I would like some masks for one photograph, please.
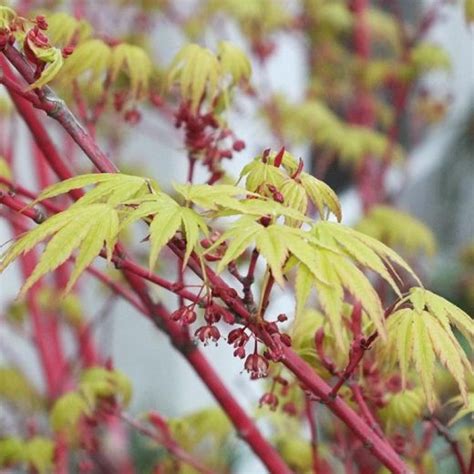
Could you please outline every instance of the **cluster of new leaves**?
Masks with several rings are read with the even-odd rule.
[[[168,88],[177,83],[180,87],[180,92],[183,100],[190,103],[192,111],[196,112],[201,102],[205,97],[212,106],[221,94],[226,106],[228,102],[228,91],[229,87],[249,80],[251,73],[251,65],[245,54],[237,47],[229,42],[220,42],[217,56],[211,50],[202,47],[197,44],[187,44],[178,52],[169,68],[167,79]]]
[[[381,353],[388,364],[393,366],[398,363],[402,380],[402,386],[406,387],[409,375],[409,368],[413,365],[419,377],[429,408],[433,410],[436,403],[436,394],[434,388],[434,378],[436,358],[447,368],[457,382],[463,400],[466,404],[468,399],[466,381],[466,377],[472,370],[471,365],[461,345],[452,330],[452,326],[456,327],[472,346],[474,339],[474,325],[471,318],[460,309],[440,296],[422,288],[412,288],[409,293],[398,301],[387,323],[388,340],[385,344],[380,346]]]
[[[100,367],[92,367],[82,373],[76,390],[63,395],[56,400],[49,413],[49,422],[52,430],[72,442],[79,439],[80,428],[78,423],[86,417],[92,417],[99,406],[101,400],[112,401],[122,407],[127,405],[131,397],[131,385],[127,378],[119,371],[110,371]],[[19,467],[27,465],[40,474],[47,474],[53,472],[55,444],[53,440],[38,435],[26,440],[16,437],[7,437],[0,439],[0,467]],[[12,374],[11,380],[14,384],[10,387],[16,387],[20,396],[25,393],[24,387],[19,387],[15,382],[19,375]],[[36,402],[41,399],[37,397]],[[1,385],[3,387],[10,384]]]
[[[16,368],[8,366],[0,366],[0,401],[8,403],[20,410],[30,413],[35,411],[42,407],[44,402],[41,395],[24,374]]]
[[[78,423],[85,417],[91,417],[99,406],[101,400],[112,400],[117,403],[122,407],[126,407],[131,399],[132,389],[130,382],[124,374],[116,370],[107,370],[101,367],[93,367],[86,370],[82,373],[77,387],[74,391],[66,393],[57,399],[50,411],[49,416],[50,425],[54,432],[60,433],[72,440],[76,439],[78,435]]]
[[[342,323],[339,328],[337,337],[342,340],[342,344],[345,350],[341,350],[335,339],[333,329],[326,316],[321,312],[312,308],[305,309],[295,320],[291,328],[292,348],[305,360],[324,378],[332,377],[331,375],[323,364],[318,353],[315,343],[315,335],[317,331],[321,331],[324,336],[322,343],[323,345],[324,354],[331,358],[335,365],[334,369],[342,369],[347,363],[347,351],[350,346],[353,336],[350,331],[347,323],[353,307],[344,303],[343,312],[341,316]],[[371,323],[364,312],[361,326],[365,327]]]
[[[357,164],[365,156],[369,155],[378,159],[384,159],[389,146],[389,140],[384,134],[366,127],[349,124],[342,120],[320,100],[312,100],[297,104],[290,104],[283,98],[277,98],[277,104],[281,118],[281,122],[287,135],[297,142],[306,142],[309,136],[321,149],[336,153],[341,162]],[[392,147],[390,159],[394,161],[400,160],[404,155],[403,150],[397,145]]]
[[[222,15],[229,16],[237,22],[245,37],[250,40],[256,53],[265,56],[265,48],[261,51],[262,46],[266,46],[267,40],[267,36],[271,33],[290,26],[292,20],[290,12],[286,9],[284,3],[278,0],[260,0],[256,1],[250,0],[245,1],[233,0],[206,0],[201,2],[197,11],[189,18],[184,26],[186,31],[191,37],[195,37],[202,33],[202,25],[212,21],[213,17]]]
[[[86,97],[99,98],[104,86],[110,87],[114,83],[123,89],[125,84],[127,93],[132,100],[142,99],[148,93],[149,83],[154,68],[146,51],[138,46],[124,42],[113,45],[107,44],[104,40],[92,37],[92,27],[84,20],[78,20],[63,12],[48,14],[47,18],[41,17],[41,27],[36,26],[37,21],[30,21],[17,15],[13,10],[2,6],[0,10],[0,27],[11,28],[13,37],[22,44],[29,61],[40,65],[45,64],[39,77],[30,87],[39,88],[56,79],[56,84],[70,93],[69,86],[72,80],[83,86],[82,91]],[[62,59],[66,54],[67,60]]]
[[[54,467],[54,442],[50,439],[40,436],[35,436],[26,440],[16,437],[7,437],[0,439],[0,467],[6,467],[17,466],[26,469],[33,470],[39,474],[47,474],[53,471]]]
[[[51,217],[16,241],[0,258],[0,271],[2,271],[19,256],[29,251],[46,239],[50,239],[36,267],[22,287],[21,294],[25,293],[31,286],[47,273],[52,271],[69,258],[75,250],[79,249],[74,270],[67,285],[66,292],[70,290],[80,275],[101,252],[105,244],[104,254],[110,262],[120,228],[120,203],[143,194],[156,184],[139,177],[117,174],[94,174],[75,177],[46,189],[39,197],[38,201],[54,197],[72,190],[95,183],[99,184],[66,210]]]
[[[41,73],[37,79],[30,85],[30,88],[41,87],[51,81],[57,75],[63,64],[63,58],[62,51],[49,43],[48,39],[42,32],[43,27],[38,26],[38,21],[31,21],[25,18],[18,16],[15,11],[6,6],[0,6],[0,28],[5,36],[7,33],[21,44],[27,56],[36,66],[41,68]]]
[[[182,417],[169,419],[167,423],[174,439],[189,453],[193,453],[206,462],[206,465],[210,466],[217,471],[224,470],[226,465],[232,456],[232,446],[230,442],[232,433],[232,426],[229,420],[223,411],[219,408],[208,408],[194,412]],[[171,458],[170,463],[165,465],[165,472],[171,474],[175,472],[176,465]]]

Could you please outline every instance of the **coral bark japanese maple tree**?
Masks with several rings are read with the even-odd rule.
[[[474,407],[472,370],[467,351],[474,338],[473,320],[460,308],[425,288],[415,269],[420,258],[435,251],[435,242],[427,226],[396,207],[384,184],[387,172],[408,158],[400,139],[400,124],[408,109],[429,123],[447,104],[416,89],[420,78],[430,70],[450,67],[443,50],[422,40],[444,6],[438,3],[416,24],[407,24],[392,0],[378,7],[363,1],[300,0],[295,10],[276,0],[205,0],[193,3],[192,11],[182,11],[171,1],[106,1],[97,5],[79,0],[63,2],[20,1],[0,6],[0,85],[6,93],[0,118],[0,215],[14,235],[0,256],[0,272],[15,263],[23,281],[16,300],[1,310],[2,323],[29,339],[37,354],[44,381],[44,392],[32,382],[13,356],[0,368],[0,396],[11,413],[15,426],[0,425],[0,465],[41,473],[92,472],[232,472],[240,459],[233,453],[237,434],[270,473],[393,472],[435,472],[434,433],[442,435],[459,473],[473,472],[473,458],[464,423]],[[126,409],[134,391],[128,378],[101,354],[92,323],[79,303],[86,284],[94,279],[136,310],[167,337],[213,395],[218,406],[170,420],[157,410],[135,418]],[[171,185],[160,181],[160,168],[169,165],[157,157],[149,173],[121,167],[120,156],[129,137],[154,114],[182,130],[184,181]],[[279,32],[299,36],[307,47],[309,77],[305,99],[298,104],[258,86],[252,81],[252,63],[262,72],[277,48]],[[225,161],[245,154],[245,137],[237,137],[227,113],[242,96],[254,101],[274,138],[256,157],[248,156],[239,176],[230,176]],[[250,415],[204,356],[209,343],[229,344],[228,356],[238,358],[251,380],[261,379],[260,409]],[[344,225],[339,198],[323,177],[334,161],[351,170],[365,213],[355,228]],[[160,64],[152,55],[152,42],[159,34],[160,21],[176,24],[189,40],[167,67]],[[246,35],[249,54],[223,36],[210,50],[201,44],[203,29],[226,19]],[[30,130],[28,171],[35,176],[37,192],[25,186],[16,145],[19,120]],[[298,143],[311,144],[316,159],[312,170],[290,152]],[[270,303],[281,292],[294,302],[292,310],[277,311]],[[63,332],[69,332],[80,359],[69,359]],[[155,286],[178,298],[156,299]],[[465,2],[466,20],[472,19],[472,1]]]

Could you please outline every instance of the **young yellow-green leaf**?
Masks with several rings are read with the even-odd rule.
[[[269,192],[268,185],[272,185],[278,190],[285,180],[287,178],[282,170],[273,165],[270,155],[266,164],[263,162],[260,156],[256,157],[253,161],[249,163],[242,169],[239,180],[243,177],[246,177],[246,189],[252,192],[259,192],[267,196]]]
[[[197,248],[199,237],[201,233],[207,236],[208,230],[206,222],[199,214],[192,209],[180,206],[178,203],[168,196],[162,193],[156,194],[148,194],[130,201],[129,204],[137,205],[136,209],[127,216],[122,223],[122,227],[127,225],[136,220],[144,218],[148,216],[153,216],[150,225],[150,240],[152,244],[152,249],[149,262],[151,268],[156,263],[156,259],[160,251],[171,239],[177,230],[181,230],[186,239],[186,250],[183,265],[186,265],[187,261],[193,250]],[[179,218],[179,225],[176,225]]]
[[[196,111],[205,93],[211,103],[217,94],[218,82],[221,75],[221,67],[219,61],[213,52],[196,44],[188,44],[179,51],[172,63],[169,69],[168,76],[168,83],[170,87],[175,82],[180,83],[181,93],[183,99],[189,100],[193,111]]]
[[[300,253],[301,245],[295,242],[293,246],[289,246],[292,253],[297,256],[300,261],[306,264],[312,275],[305,272],[300,273],[297,279],[296,298],[297,312],[300,313],[305,302],[305,296],[308,292],[307,286],[313,285],[316,287],[319,303],[330,322],[337,343],[341,346],[340,329],[341,325],[342,309],[346,292],[352,294],[356,301],[360,301],[368,318],[383,338],[386,332],[384,326],[384,312],[378,296],[369,280],[356,265],[357,261],[353,262],[330,241],[321,238],[317,234],[314,240],[308,239],[309,249],[304,255]]]
[[[281,232],[280,226],[275,225],[271,225],[256,234],[256,247],[260,254],[265,258],[275,280],[280,286],[284,286],[283,274],[282,270],[285,262],[288,256],[288,247],[287,242],[285,242]]]
[[[82,374],[79,387],[81,392],[92,407],[98,398],[114,396],[119,398],[120,402],[125,406],[130,402],[132,391],[132,386],[127,376],[118,370],[108,370],[101,367],[93,367],[88,369]]]
[[[321,219],[326,219],[324,209],[327,208],[334,214],[339,222],[342,220],[342,210],[336,193],[325,183],[308,174],[303,172],[301,175],[301,182],[309,198],[317,208]]]
[[[24,444],[22,440],[18,438],[14,437],[5,437],[0,440],[0,467],[9,467],[17,463],[21,462],[24,458]],[[0,8],[0,16],[1,14],[1,7]]]
[[[227,202],[225,207],[220,211],[216,212],[215,217],[222,216],[243,215],[257,217],[269,216],[276,219],[281,216],[300,222],[308,222],[311,220],[294,208],[293,209],[270,199],[264,197],[260,197],[257,199],[246,199],[239,201],[236,200]]]
[[[296,275],[295,284],[296,312],[296,318],[300,317],[303,311],[312,289],[314,286],[314,276],[307,266],[302,262],[298,267]]]
[[[109,66],[112,53],[111,48],[103,41],[99,39],[87,39],[76,47],[71,55],[67,59],[59,75],[60,80],[64,82],[68,82],[72,80],[77,79],[84,74],[87,73],[89,80],[94,81],[102,77]]]
[[[432,346],[426,322],[422,319],[430,316],[425,313],[423,313],[414,318],[413,323],[413,330],[415,334],[413,341],[413,360],[423,388],[427,401],[429,409],[433,411],[435,407],[436,397],[434,394],[434,379],[435,357],[435,353]]]
[[[53,216],[31,231],[26,233],[9,248],[0,258],[0,272],[4,270],[12,261],[44,240],[54,234],[48,243],[38,263],[20,291],[21,296],[45,274],[55,269],[71,256],[75,249],[80,249],[75,269],[67,286],[68,292],[81,273],[100,252],[105,242],[109,259],[116,240],[119,227],[117,211],[106,204],[93,204],[88,206],[78,207],[72,206],[68,209]]]
[[[230,42],[226,41],[219,42],[218,54],[218,58],[221,65],[222,74],[228,74],[232,77],[232,82],[236,84],[243,80],[248,82],[252,71],[250,61],[242,50]]]
[[[81,394],[76,392],[70,392],[63,395],[56,400],[49,414],[49,422],[53,431],[66,434],[69,438],[74,438],[77,431],[77,425],[81,417],[91,415],[92,409]]]
[[[24,446],[25,451],[24,454],[24,458],[35,470],[39,474],[48,474],[53,471],[54,459],[54,448],[55,446],[53,441],[44,437],[36,436],[28,440],[28,441]]]
[[[6,367],[0,366],[0,399],[26,412],[31,412],[41,407],[44,402],[41,395],[24,374],[19,369],[12,367]]]
[[[466,374],[472,371],[471,365],[464,351],[451,330],[451,324],[463,330],[468,338],[473,336],[474,324],[464,312],[442,298],[422,288],[412,288],[407,296],[401,299],[394,308],[394,312],[390,315],[387,327],[388,331],[388,343],[380,348],[382,357],[391,367],[398,358],[403,384],[405,387],[409,364],[412,361],[419,376],[430,409],[433,410],[435,400],[433,376],[435,356],[437,356],[442,365],[446,367],[456,381],[463,399],[467,401],[467,391]],[[394,358],[394,350],[396,346],[396,358]],[[452,318],[453,313],[456,317]]]
[[[472,419],[472,415],[474,412],[474,392],[470,392],[467,396],[467,402],[460,396],[456,396],[449,400],[449,404],[461,405],[461,407],[453,418],[449,422],[449,427],[464,417],[470,414]]]
[[[80,245],[76,261],[75,267],[66,286],[65,293],[68,293],[84,270],[90,265],[97,255],[99,255],[103,246],[105,245],[107,259],[110,263],[117,239],[119,230],[119,220],[117,212],[106,205],[100,205],[102,208],[96,211],[95,215],[90,214],[89,218],[90,220],[88,224],[89,230]]]
[[[298,181],[291,179],[287,179],[282,184],[279,190],[283,196],[283,204],[286,206],[296,210],[306,216],[308,205],[308,197],[305,189]],[[287,217],[285,221],[289,226],[300,227],[301,222]]]
[[[159,185],[153,180],[141,177],[119,173],[91,173],[77,176],[52,185],[43,190],[33,204],[40,201],[66,193],[74,189],[78,189],[93,184],[97,185],[94,189],[88,192],[73,205],[80,206],[101,202],[106,202],[113,206],[120,204],[136,197],[140,197],[151,190],[157,193],[159,192]]]
[[[181,208],[180,213],[183,224],[185,237],[186,237],[186,251],[185,256],[183,260],[183,266],[185,266],[193,250],[196,246],[198,242],[200,233],[207,234],[208,230],[207,225],[203,218],[193,210],[188,208]]]
[[[402,386],[405,390],[406,387],[409,364],[412,357],[413,343],[415,335],[413,328],[413,319],[411,310],[407,308],[399,311],[398,314],[392,315],[389,319],[387,330],[388,333],[396,332],[397,336],[396,343],[396,349],[398,356]],[[398,323],[395,328],[394,322],[398,318]]]
[[[405,390],[401,392],[390,394],[387,403],[378,413],[384,424],[387,432],[392,433],[397,427],[411,427],[421,418],[425,404],[425,398],[421,389],[415,389],[413,390]]]
[[[181,227],[182,221],[182,217],[177,207],[175,208],[170,206],[163,209],[159,212],[159,217],[155,216],[150,225],[150,239],[151,247],[149,257],[149,268],[154,269],[159,254],[162,249],[172,238]]]
[[[7,6],[1,5],[0,6],[0,29],[4,29],[8,30],[13,22],[17,17],[17,15],[15,11]]]
[[[409,265],[394,251],[379,241],[362,233],[343,225],[325,221],[326,222],[318,222],[314,227],[315,235],[325,241],[335,239],[340,247],[352,258],[362,265],[374,271],[384,278],[392,287],[398,293],[396,283],[384,267],[385,264],[396,276],[397,274],[392,264],[393,262],[410,274],[421,287],[421,283],[416,275]],[[361,242],[365,247],[365,251],[360,244]],[[378,257],[376,260],[374,254]]]
[[[77,38],[77,42],[80,43],[90,36],[92,29],[89,23],[83,20],[80,21],[64,12],[56,12],[54,13],[48,13],[47,17],[48,27],[47,34],[52,44],[57,45],[66,46],[70,44],[72,40]]]
[[[466,23],[470,23],[474,22],[474,0],[464,0],[464,12]]]
[[[428,320],[426,323],[433,348],[439,359],[452,375],[456,381],[461,392],[461,395],[464,400],[467,400],[467,395],[465,375],[465,371],[470,369],[469,363],[464,356],[463,350],[455,338],[451,331],[446,331],[435,317],[426,311],[424,315]]]
[[[327,244],[332,246],[337,243],[336,248],[338,248],[352,259],[361,265],[377,273],[388,282],[396,293],[400,296],[399,288],[391,275],[387,269],[387,264],[383,254],[374,250],[373,246],[369,246],[365,242],[361,241],[357,232],[340,224],[326,223],[318,223],[315,227],[317,237]]]
[[[346,259],[339,257],[331,256],[335,265],[335,271],[339,278],[341,286],[345,287],[347,291],[353,295],[355,299],[359,301],[377,330],[381,338],[385,340],[386,334],[384,323],[384,313],[383,308],[377,293],[370,282],[358,268]]]
[[[85,269],[100,252],[105,242],[108,248],[109,256],[117,238],[118,226],[117,210],[105,204],[93,204],[86,207],[71,208],[59,214],[65,215],[68,223],[57,232],[47,245],[36,267],[24,284],[20,292],[21,296],[45,274],[55,269],[68,259],[76,248],[80,249],[75,268],[66,288],[66,293],[70,290],[80,275]]]
[[[429,312],[433,315],[442,323],[445,318],[461,332],[468,341],[472,344],[474,343],[474,321],[468,314],[447,300],[442,297],[422,288],[415,289],[412,289],[412,293],[418,291],[423,291],[425,295],[425,299]]]
[[[180,193],[187,202],[191,202],[200,207],[207,210],[216,210],[222,207],[226,208],[229,206],[238,206],[239,201],[235,198],[239,196],[244,197],[248,194],[246,189],[235,186],[223,184],[217,184],[213,185],[203,184],[198,185],[194,184],[173,184],[176,191]]]
[[[22,237],[15,241],[4,253],[0,255],[0,272],[3,272],[7,266],[11,264],[17,257],[29,251],[39,243],[58,231],[68,224],[70,216],[70,214],[60,213],[51,217],[34,229],[25,233]]]
[[[112,49],[110,65],[110,77],[112,81],[116,80],[120,72],[124,72],[130,80],[130,90],[131,96],[135,99],[143,98],[148,92],[149,79],[151,75],[153,67],[152,63],[147,53],[140,47],[125,43],[121,43]]]
[[[48,64],[38,79],[31,84],[27,89],[39,88],[52,81],[58,73],[63,64],[63,58],[61,50],[53,47],[47,48],[41,48],[34,46],[32,42],[29,42],[29,46],[33,51],[36,57]]]
[[[275,279],[279,284],[283,286],[283,271],[287,258],[292,255],[307,265],[312,272],[315,278],[319,278],[316,266],[317,262],[315,253],[312,246],[308,243],[311,238],[310,234],[298,229],[278,224],[272,224],[266,227],[257,222],[251,216],[244,216],[234,223],[230,227],[206,252],[211,253],[224,242],[228,240],[228,247],[217,268],[219,273],[232,261],[238,259],[253,242],[269,266]]]

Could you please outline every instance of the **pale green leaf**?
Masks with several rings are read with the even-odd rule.
[[[424,311],[421,315],[417,315],[413,320],[414,341],[413,342],[413,357],[416,369],[430,410],[433,411],[435,406],[436,397],[434,393],[434,378],[435,356],[425,318],[429,318],[429,314]]]
[[[46,50],[42,50],[41,48],[33,48],[35,54],[37,58],[46,62],[47,64],[46,68],[43,71],[38,79],[29,85],[28,89],[39,88],[45,85],[53,80],[56,75],[57,75],[63,64],[63,58],[62,53],[60,49],[51,47]],[[29,42],[30,47],[32,42]]]
[[[25,452],[24,456],[26,461],[30,463],[38,474],[48,474],[52,472],[54,463],[54,442],[50,439],[38,436],[29,439],[24,448]]]
[[[151,271],[155,267],[156,261],[161,250],[171,239],[179,229],[181,225],[181,215],[174,207],[169,207],[163,209],[152,221],[150,225],[150,239],[151,247],[149,257],[149,267]]]
[[[467,391],[465,375],[465,368],[460,353],[462,354],[462,349],[454,344],[455,340],[451,339],[445,329],[440,324],[434,316],[427,312],[423,312],[424,317],[428,319],[425,323],[431,339],[433,347],[441,362],[449,371],[453,376],[459,387],[463,399],[467,404]]]
[[[26,233],[5,251],[0,258],[0,272],[4,271],[6,267],[21,255],[29,251],[39,243],[58,231],[68,224],[70,218],[70,214],[61,213],[51,217],[34,229]]]
[[[363,273],[355,266],[343,258],[337,257],[331,257],[335,271],[339,278],[340,284],[344,287],[353,295],[356,300],[360,302],[370,319],[374,324],[382,340],[386,337],[386,333],[384,325],[384,312],[379,298],[376,291]]]
[[[412,356],[413,344],[414,338],[416,336],[413,330],[413,319],[411,309],[401,309],[397,315],[392,315],[389,319],[390,323],[394,317],[399,316],[399,323],[397,327],[389,326],[387,330],[390,336],[392,333],[396,334],[396,348],[398,355],[402,385],[405,390],[406,386],[407,378],[409,364]]]
[[[100,253],[105,243],[106,248],[107,260],[111,260],[114,247],[116,243],[119,229],[119,219],[117,213],[107,205],[94,214],[90,212],[88,226],[90,229],[81,244],[74,270],[71,275],[64,293],[68,293],[84,270],[85,270]]]
[[[288,248],[286,243],[282,237],[279,226],[271,225],[258,233],[256,237],[256,246],[261,255],[265,258],[275,280],[280,286],[284,286],[282,268],[288,255]]]
[[[295,284],[296,312],[296,318],[300,317],[303,311],[312,289],[314,285],[314,275],[305,264],[301,263],[298,267],[296,275]]]

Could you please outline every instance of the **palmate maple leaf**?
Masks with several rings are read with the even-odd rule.
[[[301,314],[313,288],[316,288],[319,304],[330,321],[334,336],[338,345],[343,349],[344,345],[341,334],[342,315],[346,292],[350,294],[361,303],[370,320],[383,338],[385,337],[384,312],[379,298],[370,281],[359,267],[371,270],[388,282],[396,294],[400,295],[399,284],[400,279],[393,265],[401,267],[419,281],[407,263],[392,250],[380,242],[341,224],[324,221],[320,221],[314,225],[310,233],[313,238],[309,241],[313,247],[313,259],[317,260],[312,269],[307,261],[302,260],[297,269],[295,285],[296,299],[296,317]]]
[[[391,366],[398,364],[401,374],[403,387],[405,387],[410,366],[414,366],[424,392],[430,410],[434,409],[436,402],[436,397],[434,391],[434,375],[436,359],[446,367],[458,384],[462,399],[467,404],[466,374],[472,373],[472,367],[462,347],[452,331],[452,326],[456,327],[472,345],[474,338],[474,324],[471,318],[463,311],[445,299],[425,289],[415,287],[410,290],[409,294],[400,300],[395,307],[387,322],[388,339],[385,345],[380,346],[380,352],[384,360]]]
[[[292,207],[303,215],[306,213],[309,200],[313,203],[322,219],[327,219],[326,209],[332,213],[340,221],[342,217],[341,207],[336,194],[327,184],[307,173],[298,170],[300,164],[292,155],[282,149],[279,153],[268,153],[267,157],[258,156],[244,167],[240,175],[240,179],[245,178],[245,184],[247,189],[252,192],[268,193],[268,187],[272,186],[281,192],[284,198],[284,205]],[[279,155],[281,159],[281,168],[274,165]]]
[[[121,211],[120,207],[122,202],[149,193],[150,189],[158,191],[158,185],[154,182],[141,177],[119,174],[84,174],[47,187],[32,204],[51,198],[94,183],[95,187],[67,209],[49,218],[37,227],[23,235],[8,248],[0,257],[0,273],[19,256],[29,251],[46,239],[50,239],[38,263],[20,291],[20,297],[44,275],[54,270],[72,256],[74,251],[78,250],[75,266],[64,292],[69,291],[83,272],[101,252],[105,245],[107,257],[110,261],[120,230]]]
[[[74,270],[68,282],[65,292],[70,290],[80,275],[101,251],[105,243],[108,258],[110,259],[118,236],[119,224],[118,211],[109,205],[101,203],[84,206],[73,206],[67,210],[53,216],[34,229],[28,232],[9,247],[7,251],[0,256],[0,273],[19,256],[29,251],[41,242],[51,237],[38,263],[31,274],[25,282],[20,292],[20,297],[43,276],[57,268],[71,256],[74,250],[79,249]]]
[[[185,266],[193,250],[196,246],[201,234],[208,235],[208,227],[203,217],[191,208],[180,206],[175,200],[163,193],[150,194],[134,200],[127,201],[127,205],[137,206],[134,210],[130,212],[122,225],[124,227],[137,220],[147,218],[151,219],[149,228],[151,248],[149,256],[149,269],[154,268],[157,259],[160,252],[167,243],[172,239],[176,232],[181,231],[185,237],[186,241],[186,250],[183,265]]]

